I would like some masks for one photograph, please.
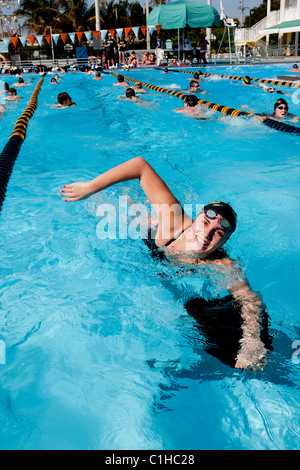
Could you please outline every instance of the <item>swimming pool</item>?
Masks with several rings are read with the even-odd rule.
[[[117,79],[107,75],[99,82],[83,74],[67,74],[60,85],[50,85],[50,75],[46,76],[39,98],[39,106],[29,125],[27,136],[14,167],[0,219],[1,268],[1,320],[0,339],[5,348],[1,363],[0,410],[1,422],[0,449],[299,449],[299,365],[298,354],[300,335],[298,315],[299,195],[299,137],[272,130],[257,121],[239,118],[222,121],[218,112],[203,122],[173,112],[184,103],[175,97],[149,90],[142,98],[149,103],[142,106],[116,99],[125,91],[112,85]],[[113,187],[82,202],[67,205],[60,197],[62,185],[75,181],[85,181],[128,159],[139,155],[143,156],[167,182],[182,203],[203,203],[215,199],[228,200],[238,213],[239,226],[228,243],[229,254],[240,262],[253,289],[262,295],[269,318],[273,349],[263,370],[254,372],[234,369],[206,351],[207,341],[183,304],[192,294],[209,299],[223,295],[222,277],[219,273],[183,276],[175,266],[153,260],[142,240],[102,240],[97,235],[97,207],[104,202],[117,206],[120,196],[129,195],[135,201],[144,197],[138,183],[132,182]],[[245,104],[257,112],[272,111],[275,97],[259,90],[213,77],[200,85],[211,93],[203,98],[239,109]],[[136,69],[123,74],[143,81],[176,90],[188,88],[188,75]],[[1,121],[0,149],[4,147],[17,120],[40,77],[32,76],[32,84],[22,90],[23,103],[9,103]],[[222,74],[270,78],[287,71],[284,65],[205,68]],[[65,110],[50,108],[60,91],[67,91],[78,106]],[[289,97],[290,111],[299,115],[299,105]],[[11,86],[15,81],[13,77],[7,77]]]

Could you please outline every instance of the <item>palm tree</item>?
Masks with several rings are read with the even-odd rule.
[[[95,18],[94,4],[89,9],[85,0],[60,0],[59,5],[62,11],[62,12],[56,20],[55,23],[55,29],[61,32],[80,31],[89,30],[94,28]]]
[[[29,33],[44,34],[49,26],[53,25],[54,21],[60,14],[57,4],[55,0],[21,0],[20,5],[16,12],[16,16],[21,16],[26,18],[22,26],[29,28]]]

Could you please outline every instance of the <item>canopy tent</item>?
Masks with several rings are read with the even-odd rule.
[[[220,16],[217,10],[213,7],[195,0],[178,0],[169,4],[165,4],[153,9],[148,16],[147,22],[147,26],[160,25],[162,29],[174,29],[185,28],[187,24],[192,28],[203,28],[220,27]]]
[[[264,34],[268,34],[281,33],[279,32],[286,33],[299,32],[300,30],[300,19],[297,20],[287,21],[286,21],[273,26],[265,29],[262,31]]]

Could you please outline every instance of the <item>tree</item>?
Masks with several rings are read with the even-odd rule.
[[[55,1],[56,0],[21,0],[19,9],[17,9],[16,14],[18,16],[22,16],[26,18],[22,26],[29,28],[29,33],[44,34],[48,27],[52,25],[54,21],[60,14],[60,12]]]
[[[58,32],[83,31],[93,29],[93,23],[95,23],[95,16],[94,7],[88,8],[85,0],[60,0],[59,3],[60,8],[62,11],[60,15],[58,16],[54,22],[54,29]]]

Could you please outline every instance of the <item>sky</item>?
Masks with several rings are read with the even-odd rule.
[[[241,7],[242,1],[238,0],[222,0],[224,11],[227,17],[231,17],[240,19],[241,21],[241,17],[242,13],[240,8],[238,7]],[[244,0],[244,7],[248,7],[244,12],[244,17],[249,15],[249,9],[251,9],[258,6],[262,3],[262,0]],[[220,13],[220,0],[212,0],[212,6],[214,6]]]

